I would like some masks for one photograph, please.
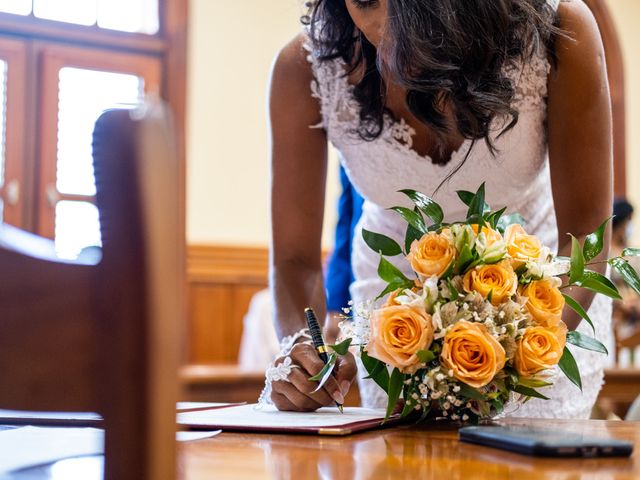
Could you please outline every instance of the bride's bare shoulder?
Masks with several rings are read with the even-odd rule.
[[[288,82],[310,82],[313,78],[313,74],[311,65],[307,58],[309,53],[305,46],[309,40],[306,33],[303,30],[287,43],[277,54],[274,61],[272,71],[272,78],[277,75],[283,81]]]

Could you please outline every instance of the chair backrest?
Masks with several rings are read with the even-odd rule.
[[[96,411],[104,416],[105,438],[105,480],[162,480],[175,478],[175,405],[178,395],[177,373],[184,321],[184,233],[178,170],[170,122],[163,105],[157,105],[134,111],[116,110],[104,113],[97,122],[94,133],[94,163],[103,243],[101,260],[96,266],[56,259],[52,242],[4,225],[0,229],[0,391],[0,407],[31,410]]]

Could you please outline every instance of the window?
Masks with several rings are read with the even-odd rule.
[[[0,12],[8,13],[88,26],[96,25],[100,28],[116,30],[127,32],[136,32],[148,34],[156,34],[159,29],[159,9],[158,0],[0,0]]]
[[[9,13],[14,14],[23,15],[27,15],[31,13],[32,9],[32,0],[0,0],[0,11]]]
[[[176,68],[175,63],[184,53],[183,35],[186,25],[186,0],[0,0],[0,214],[3,221],[54,239],[59,256],[71,259],[100,246],[99,218],[95,202],[96,191],[92,155],[93,125],[100,114],[108,108],[136,108],[147,93],[159,94],[168,100],[177,116],[178,136],[183,137],[184,122],[180,114],[184,107],[180,89],[184,82],[184,69]],[[159,18],[167,19],[167,25],[160,25]],[[177,42],[167,40],[177,35]]]

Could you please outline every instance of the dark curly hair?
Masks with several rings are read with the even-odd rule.
[[[449,129],[444,112],[444,105],[452,107],[456,127],[464,137],[474,141],[484,139],[491,152],[496,153],[490,135],[491,123],[496,116],[507,118],[502,133],[514,127],[518,119],[518,112],[511,106],[516,91],[513,83],[504,73],[504,65],[517,65],[528,61],[542,47],[554,59],[554,37],[565,33],[557,27],[557,14],[545,0],[389,0],[385,37],[380,46],[381,53],[357,30],[345,6],[345,0],[315,0],[306,2],[308,10],[301,21],[308,26],[311,43],[321,62],[341,58],[349,67],[347,76],[362,65],[364,73],[354,88],[355,97],[361,107],[358,133],[363,140],[373,140],[382,133],[385,114],[392,115],[385,107],[385,86],[381,70],[407,89],[406,100],[411,113],[435,131],[437,147],[442,150]]]

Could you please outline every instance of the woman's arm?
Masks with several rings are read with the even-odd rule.
[[[559,254],[569,256],[571,247],[570,232],[581,240],[612,214],[612,129],[609,91],[603,46],[596,22],[588,7],[582,1],[572,0],[559,5],[560,26],[569,33],[571,38],[559,37],[556,42],[557,68],[552,70],[549,80],[548,119],[549,150],[552,185],[559,234]],[[587,309],[593,298],[593,294],[583,289],[575,288],[568,293]],[[567,309],[563,318],[571,330],[578,326],[580,319],[574,312]],[[610,240],[610,227],[606,231],[603,253],[595,261],[607,257]],[[606,265],[598,264],[588,268],[604,273]]]
[[[275,328],[280,339],[305,327],[304,307],[313,307],[319,319],[324,319],[326,307],[321,260],[321,241],[327,162],[327,140],[323,129],[309,127],[319,123],[321,119],[318,101],[311,95],[312,70],[306,59],[307,52],[303,48],[304,35],[299,35],[278,54],[272,70],[269,102],[272,168],[271,173],[271,203],[272,233],[270,279],[274,300]],[[289,377],[291,382],[274,381],[272,399],[278,408],[289,410],[313,410],[336,401],[341,403],[355,375],[355,363],[351,354],[340,358],[336,365],[335,378],[328,379],[322,391],[312,394],[317,384],[307,378],[318,373],[323,365],[315,350],[307,344],[297,344],[290,355],[294,363],[303,369],[295,368]]]
[[[275,298],[276,331],[281,338],[304,327],[304,307],[312,306],[320,319],[324,318],[326,304],[323,283],[321,256],[321,237],[324,205],[327,162],[327,141],[323,128],[309,128],[321,121],[318,101],[312,97],[310,87],[313,77],[302,46],[302,37],[297,37],[280,52],[275,61],[271,75],[269,104],[271,141],[271,215],[272,219],[271,282]]]

